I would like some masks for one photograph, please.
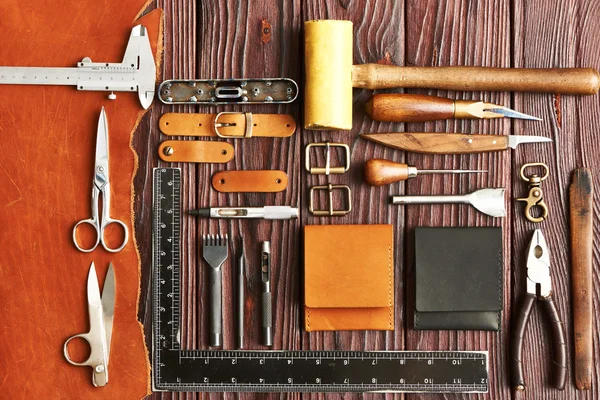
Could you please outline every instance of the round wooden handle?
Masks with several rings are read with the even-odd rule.
[[[365,181],[369,184],[375,186],[383,186],[391,183],[408,179],[409,175],[409,168],[407,164],[396,163],[394,162],[382,159],[373,159],[365,162],[364,169]]]
[[[373,119],[378,121],[395,122],[423,122],[427,121],[448,119],[453,117],[454,111],[454,101],[447,98],[416,94],[376,94],[371,97],[366,105],[366,113]]]
[[[596,94],[600,86],[600,76],[597,70],[590,68],[522,69],[454,66],[450,67],[403,67],[375,64],[353,65],[352,74],[352,82],[354,87],[368,89],[401,88],[429,88],[466,91],[511,91],[557,93],[570,94]]]

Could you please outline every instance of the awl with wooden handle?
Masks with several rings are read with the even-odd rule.
[[[366,112],[373,120],[391,122],[419,122],[450,119],[450,118],[463,119],[490,119],[507,117],[521,119],[542,121],[539,118],[524,114],[496,104],[470,100],[453,100],[448,98],[416,94],[386,94],[374,94],[365,105]]]
[[[369,184],[375,186],[381,186],[415,177],[419,174],[453,174],[478,173],[487,172],[487,170],[418,170],[416,167],[405,164],[382,159],[372,159],[365,162],[364,169],[365,181]]]
[[[586,390],[591,388],[594,363],[593,358],[593,289],[592,285],[593,279],[592,249],[593,243],[593,190],[592,175],[589,169],[580,168],[575,170],[569,190],[570,204],[571,246],[571,273],[575,355],[574,359],[575,369],[575,379],[576,387],[581,390]]]
[[[390,147],[398,149],[417,153],[440,154],[463,154],[505,150],[509,148],[513,148],[522,143],[553,142],[549,138],[538,136],[494,135],[470,134],[442,133],[379,133],[377,134],[363,134],[359,136],[369,140]]]

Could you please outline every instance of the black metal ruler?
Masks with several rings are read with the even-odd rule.
[[[155,168],[153,172],[154,197],[153,246],[154,260],[152,280],[153,292],[153,390],[159,391],[288,392],[488,392],[488,352],[434,351],[268,351],[180,350],[180,259],[179,252],[181,171],[177,168]]]

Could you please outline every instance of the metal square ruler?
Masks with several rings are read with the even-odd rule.
[[[154,258],[152,279],[153,295],[153,359],[152,378],[154,391],[232,392],[471,392],[484,393],[488,391],[488,353],[483,351],[241,351],[215,350],[180,350],[180,250],[179,246],[181,194],[181,171],[177,168],[155,168],[153,172],[153,250]]]

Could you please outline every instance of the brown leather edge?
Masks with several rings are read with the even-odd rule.
[[[156,100],[155,98],[152,104],[147,110],[141,110],[138,114],[135,124],[130,134],[129,147],[133,155],[134,164],[131,182],[130,213],[131,211],[131,236],[138,260],[138,265],[137,265],[139,284],[136,302],[136,315],[139,316],[139,312],[141,293],[141,283],[142,276],[141,255],[137,244],[135,226],[135,195],[136,195],[134,183],[139,167],[139,156],[133,145],[133,138],[142,119],[151,108]],[[155,62],[156,68],[156,77],[158,82],[160,75],[161,67],[163,60],[163,56],[164,48],[163,44],[164,40],[164,13],[162,9],[158,8],[148,13],[144,17],[156,13],[160,13],[160,20],[158,34],[156,40]],[[146,342],[144,326],[138,316],[137,321],[139,326],[144,348],[146,352],[147,370],[149,374],[147,382],[146,396],[152,394],[152,387],[151,366],[150,359],[151,355]],[[140,16],[146,9],[153,0],[148,0],[135,17],[134,22],[138,21]]]

